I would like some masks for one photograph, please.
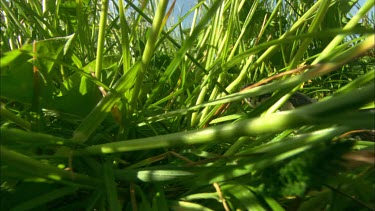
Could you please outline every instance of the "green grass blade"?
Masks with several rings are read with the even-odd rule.
[[[23,144],[32,145],[74,145],[77,144],[68,139],[66,139],[46,134],[40,133],[32,133],[17,129],[14,129],[0,128],[0,135],[2,142],[2,144],[7,145],[13,145],[23,143]]]
[[[130,100],[130,111],[133,111],[135,107],[137,100],[139,96],[140,88],[142,85],[144,79],[144,75],[147,69],[151,59],[154,53],[156,43],[160,33],[162,31],[163,25],[163,21],[165,12],[168,2],[167,0],[163,0],[159,2],[159,3],[154,19],[152,26],[150,30],[144,52],[143,53],[138,75],[132,91],[132,96]]]
[[[114,173],[113,169],[113,165],[110,160],[106,160],[103,165],[104,184],[106,189],[107,199],[108,205],[109,203],[109,208],[110,210],[119,211],[121,210],[121,207],[118,201],[117,191],[116,187],[117,185],[115,181]]]
[[[101,4],[102,4],[101,12],[100,16],[99,31],[98,43],[97,48],[96,59],[95,76],[100,80],[101,80],[101,76],[103,57],[104,48],[105,36],[106,26],[108,10],[108,0],[102,0]]]
[[[297,109],[290,112],[283,112],[275,114],[237,122],[232,124],[227,124],[194,131],[183,132],[171,134],[145,138],[92,146],[88,147],[77,153],[78,156],[80,153],[101,154],[112,153],[169,147],[186,144],[190,144],[209,143],[215,141],[230,139],[230,138],[280,132],[286,129],[293,128],[308,124],[320,124],[323,119],[315,118],[320,115],[326,115],[324,123],[331,124],[336,124],[338,116],[334,118],[329,118],[329,114],[334,115],[331,111],[340,110],[344,110],[355,109],[373,100],[369,98],[374,90],[374,83],[371,83],[358,90],[343,94],[327,100]],[[359,114],[345,114],[339,115],[341,120],[339,124],[350,126],[357,125],[364,127],[371,127],[374,123],[375,119],[365,113]],[[351,118],[353,122],[344,121],[345,118]],[[361,125],[358,123],[362,121]]]
[[[131,64],[131,54],[130,50],[129,27],[126,21],[124,8],[123,3],[123,1],[119,1],[119,13],[120,17],[121,37],[122,50],[123,68],[123,73],[124,75],[129,68],[130,70]]]

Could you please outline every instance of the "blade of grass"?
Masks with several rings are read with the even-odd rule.
[[[154,53],[156,43],[160,33],[161,32],[164,25],[163,26],[163,21],[166,8],[167,8],[168,2],[167,0],[161,0],[159,3],[154,19],[152,26],[150,30],[144,52],[143,53],[138,75],[134,84],[134,87],[132,91],[132,96],[130,102],[130,112],[131,112],[135,110],[137,100],[139,96],[140,88],[142,86],[144,78],[144,75],[147,69],[151,59]]]
[[[76,143],[71,140],[58,137],[51,135],[39,133],[32,133],[17,129],[5,128],[0,128],[0,135],[2,142],[3,145],[14,144],[20,144],[20,143],[36,145],[76,145]]]
[[[105,38],[106,24],[108,12],[108,0],[102,0],[101,5],[102,5],[100,17],[99,30],[99,34],[97,48],[96,58],[95,75],[100,81],[101,79],[102,64],[103,58],[104,46]]]
[[[131,59],[130,46],[129,31],[129,27],[126,21],[124,8],[123,3],[123,1],[119,1],[119,13],[120,19],[121,35],[122,55],[123,70],[123,74],[125,74],[128,69],[130,69],[131,65]]]
[[[286,129],[293,128],[308,124],[321,124],[323,119],[316,116],[322,115],[325,116],[324,123],[329,124],[338,124],[352,126],[359,125],[365,127],[371,127],[375,122],[375,118],[366,113],[342,114],[335,116],[332,111],[340,110],[342,111],[357,108],[368,102],[373,100],[368,98],[374,90],[374,82],[370,84],[352,92],[343,94],[327,100],[310,105],[302,107],[293,111],[283,112],[263,117],[239,121],[232,124],[226,124],[198,130],[170,134],[151,137],[98,145],[88,147],[75,153],[76,155],[80,155],[81,153],[98,154],[112,153],[170,147],[183,144],[190,144],[207,143],[220,140],[226,140],[230,138],[280,132]],[[351,118],[352,122],[345,121],[345,118]],[[340,116],[340,121],[335,120]]]
[[[106,189],[107,199],[107,201],[109,205],[109,209],[111,210],[118,211],[122,210],[120,205],[118,201],[117,191],[116,186],[117,186],[114,175],[113,166],[112,162],[109,160],[105,160],[103,166],[104,184]]]

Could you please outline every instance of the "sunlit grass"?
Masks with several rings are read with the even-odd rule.
[[[317,209],[361,210],[374,208],[373,180],[374,128],[374,66],[373,1],[369,0],[362,5],[351,1],[320,0],[316,1],[200,1],[185,15],[172,17],[178,7],[174,1],[45,1],[1,1],[1,64],[1,178],[2,210],[16,209],[123,210],[289,210],[297,206],[302,210]],[[297,91],[306,94],[319,102],[289,111],[278,112],[279,108]],[[254,109],[242,102],[245,98],[258,96],[271,93],[270,99]],[[188,13],[192,15],[191,23],[186,21]],[[242,90],[251,83],[254,88]],[[351,8],[359,6],[353,15]]]

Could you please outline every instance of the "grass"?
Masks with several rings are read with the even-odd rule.
[[[174,1],[57,1],[1,1],[1,111],[1,210],[8,210],[280,210],[366,210],[375,208],[373,188],[374,123],[374,12],[374,2],[369,0],[362,5],[355,1],[241,1],[220,0],[214,1],[200,1],[189,11],[193,16],[190,28],[182,28],[182,23],[187,16],[179,17],[175,24],[168,22],[177,6]],[[319,101],[291,111],[277,112],[280,107],[297,90]],[[257,96],[271,92],[272,97],[254,110],[242,102],[244,98]],[[244,91],[240,91],[245,84],[264,83]]]

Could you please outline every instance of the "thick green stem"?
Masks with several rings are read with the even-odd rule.
[[[360,127],[364,128],[371,127],[375,122],[375,117],[365,113],[344,113],[336,115],[334,111],[338,110],[342,111],[355,109],[373,100],[369,98],[374,91],[374,82],[352,92],[343,94],[336,97],[291,111],[279,113],[262,117],[240,121],[230,124],[221,125],[203,129],[145,138],[131,140],[99,145],[91,146],[76,152],[76,156],[82,153],[97,154],[102,154],[152,149],[177,146],[178,145],[185,145],[207,143],[218,141],[225,141],[232,138],[244,136],[248,136],[280,132],[286,129],[295,128],[303,125],[320,124],[338,124],[350,127]],[[350,122],[345,120],[351,118]]]
[[[139,95],[141,85],[142,85],[144,79],[144,75],[148,67],[150,61],[154,53],[155,48],[158,37],[163,28],[163,20],[166,8],[168,4],[168,0],[161,0],[159,3],[154,19],[152,26],[150,30],[144,52],[142,58],[140,68],[132,92],[132,98],[130,102],[130,112],[134,110],[136,105],[137,100]]]
[[[99,33],[97,51],[96,58],[95,75],[100,81],[101,79],[101,74],[103,58],[104,47],[105,37],[106,23],[108,11],[108,0],[103,0],[102,3],[102,9],[100,18]]]

